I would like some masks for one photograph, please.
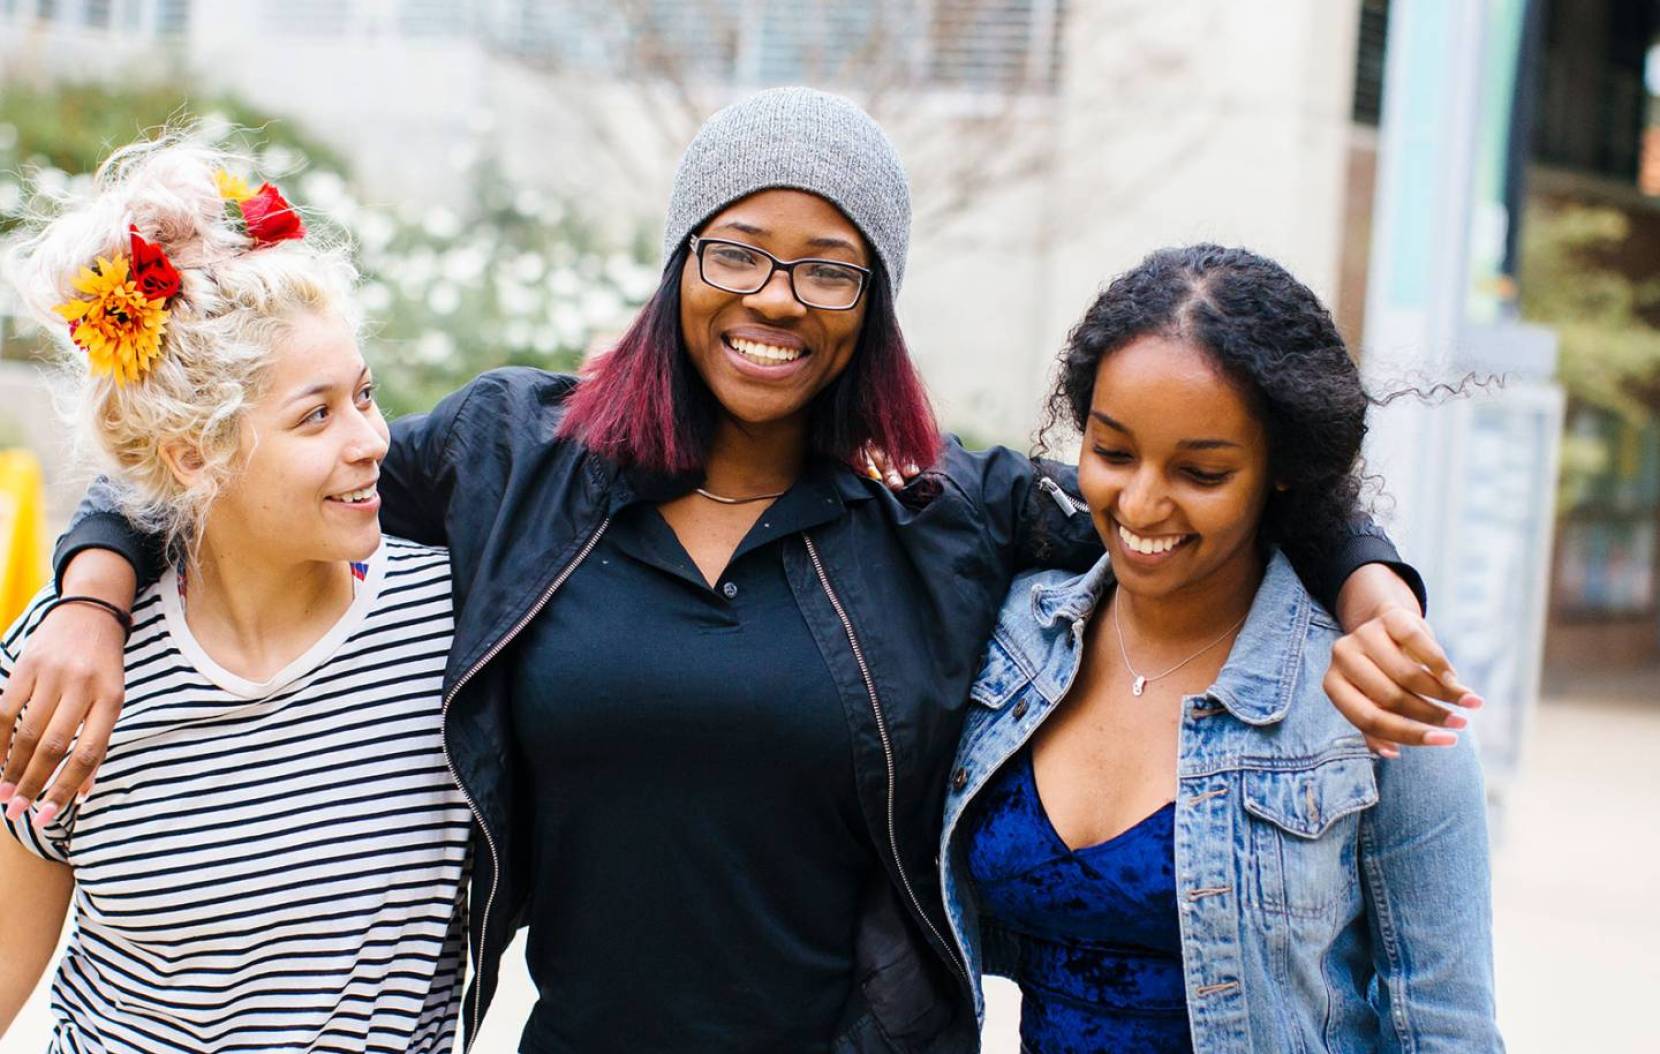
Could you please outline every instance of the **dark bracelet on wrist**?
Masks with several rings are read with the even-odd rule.
[[[42,614],[42,618],[58,607],[69,604],[80,604],[92,606],[103,610],[112,616],[122,628],[125,640],[130,638],[133,626],[131,615],[115,604],[97,597],[82,595],[69,595],[58,597],[50,602]]]

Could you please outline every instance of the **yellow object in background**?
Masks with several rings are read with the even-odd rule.
[[[0,631],[10,625],[22,612],[46,580],[48,565],[46,548],[43,476],[39,460],[27,449],[0,450]]]

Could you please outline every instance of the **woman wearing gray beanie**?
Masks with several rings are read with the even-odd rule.
[[[945,792],[966,777],[950,770],[968,688],[1012,575],[1033,563],[1086,569],[1100,555],[1099,538],[1059,490],[1044,489],[1030,460],[1005,449],[973,454],[940,437],[893,312],[906,261],[910,211],[906,175],[882,129],[849,101],[795,87],[759,93],[715,115],[685,152],[669,206],[662,284],[627,334],[581,381],[522,368],[490,371],[425,414],[396,421],[379,485],[385,529],[452,550],[457,627],[445,681],[445,753],[475,815],[471,944],[477,977],[463,1004],[471,1037],[495,989],[500,955],[518,926],[529,926],[528,963],[540,998],[520,1040],[522,1052],[959,1052],[979,1047],[971,984],[947,931],[935,857]],[[1388,603],[1416,603],[1407,585],[1371,563],[1396,560],[1387,540],[1359,529],[1299,563],[1320,596],[1355,626]],[[65,566],[84,548],[113,548],[148,575],[143,539],[94,501],[59,547],[58,566],[76,592],[119,593],[120,581]],[[908,486],[888,488],[849,467],[872,443],[895,463],[931,466]]]

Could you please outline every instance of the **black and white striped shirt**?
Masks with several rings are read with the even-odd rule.
[[[139,595],[126,654],[126,701],[90,797],[38,832],[25,820],[1,824],[31,852],[74,867],[74,931],[51,986],[52,1052],[88,1054],[127,1052],[450,1051],[454,1044],[464,960],[465,884],[470,816],[441,751],[441,682],[453,627],[446,551],[389,538],[366,566],[353,605],[324,638],[269,681],[254,684],[221,668],[197,645],[184,620],[176,574]],[[5,679],[41,609],[42,597],[0,641],[0,683]]]

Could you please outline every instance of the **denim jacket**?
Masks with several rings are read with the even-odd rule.
[[[1417,748],[1380,763],[1322,693],[1322,680],[1339,630],[1276,551],[1225,666],[1208,692],[1182,700],[1174,840],[1186,995],[1195,1050],[1201,1054],[1393,1051],[1470,1053],[1503,1050],[1494,1020],[1488,856],[1482,772],[1469,735],[1453,748]],[[948,793],[940,856],[940,877],[953,934],[971,973],[1019,974],[1020,936],[979,919],[966,861],[965,813],[993,774],[1024,745],[1063,699],[1081,662],[1086,621],[1114,583],[1106,557],[1082,575],[1048,569],[1015,579],[977,678]]]

